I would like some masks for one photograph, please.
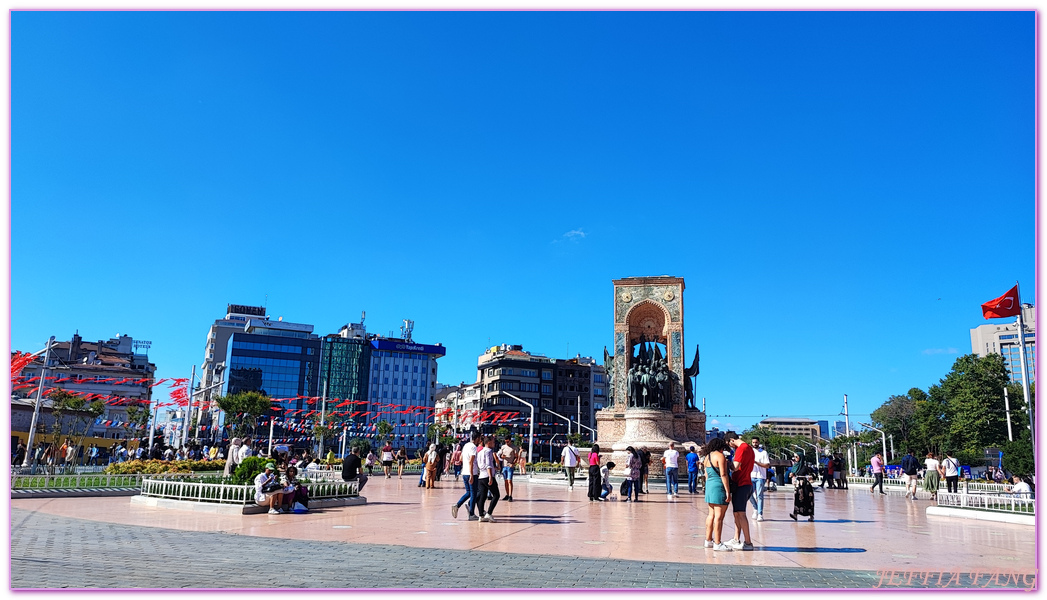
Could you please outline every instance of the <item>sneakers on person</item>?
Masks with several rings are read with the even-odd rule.
[[[281,512],[274,508],[270,508],[268,512],[268,514],[281,514],[279,513]]]
[[[704,545],[705,548],[713,548],[715,543],[711,540],[705,540]]]
[[[764,521],[764,517],[761,515],[757,515],[756,519],[759,523],[760,522]]]
[[[468,517],[468,521],[478,521],[481,519],[475,515],[471,515]]]
[[[738,539],[732,539],[723,543],[733,550],[737,550],[742,549],[744,544]]]
[[[791,518],[795,521],[797,521],[797,516],[794,511],[794,513],[790,513],[789,516]]]
[[[713,550],[716,551],[732,551],[732,548],[726,544],[722,543],[718,544],[713,545]]]
[[[568,487],[569,491],[573,491],[573,485]]]
[[[481,522],[491,522],[491,520],[490,515],[484,515],[479,518],[480,523]]]
[[[460,507],[456,504],[452,504],[451,509],[452,518],[457,518],[458,512]]]
[[[746,542],[748,543],[743,543],[741,547],[739,548],[743,551],[753,551],[755,546],[751,543]]]
[[[508,502],[512,502],[513,501],[513,497],[511,496],[507,496],[507,498],[506,498]]]
[[[754,512],[752,514],[752,518],[755,519],[759,516],[757,511],[755,509]]]
[[[508,501],[510,499],[509,495],[506,495],[502,498],[500,499],[503,501]]]
[[[670,493],[666,496],[670,499],[674,496]]]

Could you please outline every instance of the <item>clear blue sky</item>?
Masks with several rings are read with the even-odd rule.
[[[186,377],[202,361],[206,331],[229,303],[268,304],[270,315],[332,333],[366,309],[369,331],[384,334],[413,318],[416,342],[445,344],[440,382],[474,381],[476,358],[489,344],[510,343],[547,356],[601,355],[612,342],[612,278],[666,274],[684,277],[686,353],[702,344],[697,396],[707,398],[710,426],[745,428],[764,415],[833,418],[848,393],[853,416],[867,414],[891,395],[935,384],[970,347],[969,329],[984,323],[978,306],[1021,281],[1024,301],[1033,301],[1035,225],[1035,25],[1033,12],[554,12],[346,12],[13,12],[12,17],[11,341],[13,349],[37,351],[50,335],[105,340],[119,332],[150,341],[159,377]]]

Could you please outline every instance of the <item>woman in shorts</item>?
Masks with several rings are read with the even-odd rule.
[[[405,445],[401,445],[395,457],[397,462],[398,470],[398,477],[402,480],[402,475],[406,464],[407,458],[407,453]]]
[[[709,511],[706,521],[706,537],[704,546],[715,551],[731,551],[730,547],[722,543],[722,529],[728,506],[731,500],[728,463],[723,453],[727,446],[722,438],[713,438],[702,450],[703,459],[702,465],[706,474],[706,481],[704,493],[705,500],[709,507]]]

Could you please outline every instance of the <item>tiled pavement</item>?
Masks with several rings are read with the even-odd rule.
[[[443,489],[422,491],[404,481],[375,479],[364,492],[369,504],[298,515],[219,516],[130,506],[127,498],[12,500],[11,587],[16,588],[474,588],[478,586],[508,588],[733,588],[1018,587],[1034,587],[1033,528],[931,518],[907,502],[849,492],[824,495],[816,523],[794,523],[778,514],[788,512],[784,494],[768,499],[768,521],[752,525],[756,552],[714,553],[701,547],[703,507],[685,496],[676,501],[654,493],[638,504],[590,504],[583,491],[518,483],[515,503],[499,503],[494,524],[465,522],[465,510],[453,521],[446,508],[460,491],[445,482]],[[287,568],[312,562],[302,557],[316,557],[321,568]],[[966,554],[957,552],[956,540],[965,540]],[[141,569],[143,558],[159,569]],[[725,538],[733,534],[733,524],[724,526]],[[944,564],[932,558],[945,553]]]

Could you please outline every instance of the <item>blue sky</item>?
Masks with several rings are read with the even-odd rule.
[[[489,344],[510,343],[547,356],[601,355],[612,342],[612,278],[667,274],[684,277],[686,356],[702,345],[697,394],[706,398],[710,420],[743,429],[765,415],[833,418],[848,393],[852,415],[865,416],[891,395],[935,384],[970,347],[969,329],[984,323],[978,306],[1021,282],[1024,301],[1033,302],[1035,234],[1035,24],[1033,12],[468,12],[146,12],[13,12],[11,18],[11,345],[36,352],[50,335],[105,340],[119,332],[150,341],[159,377],[186,377],[202,361],[207,328],[232,303],[267,304],[271,315],[333,333],[366,310],[369,331],[386,335],[407,318],[415,320],[415,341],[447,345],[438,380],[474,382],[476,358]]]

